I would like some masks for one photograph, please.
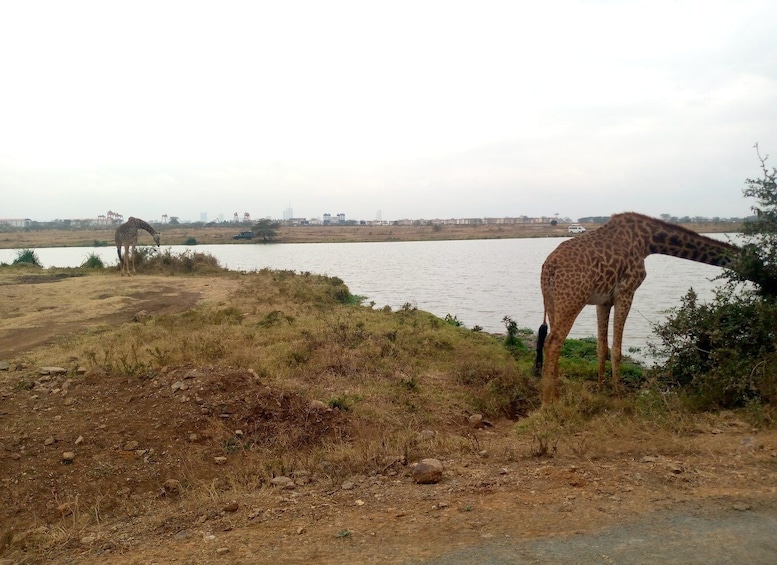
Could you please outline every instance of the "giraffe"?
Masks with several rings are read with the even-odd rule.
[[[608,329],[611,308],[615,308],[611,362],[613,388],[619,390],[622,339],[624,327],[635,292],[646,276],[644,260],[649,254],[662,254],[722,267],[732,262],[737,249],[734,245],[703,236],[686,228],[633,212],[614,214],[602,227],[561,243],[547,258],[542,267],[541,284],[545,310],[543,323],[538,334],[536,370],[542,372],[541,386],[543,405],[558,400],[558,363],[562,346],[575,320],[586,304],[596,305],[598,330],[597,353],[599,387],[603,383],[608,347]],[[542,348],[546,349],[546,362],[543,367]]]
[[[120,270],[122,277],[126,269],[127,276],[130,276],[130,250],[131,254],[132,272],[135,273],[135,261],[136,247],[138,239],[138,229],[146,230],[153,238],[158,247],[160,244],[160,235],[151,225],[139,218],[130,217],[127,221],[119,226],[115,232],[115,240],[120,266]],[[122,245],[124,248],[124,255],[122,258]]]

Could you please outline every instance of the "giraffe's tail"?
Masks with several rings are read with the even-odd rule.
[[[534,373],[536,376],[540,376],[542,372],[543,362],[543,354],[544,344],[548,331],[548,326],[546,321],[544,318],[542,325],[539,327],[536,348],[536,356],[534,369]]]

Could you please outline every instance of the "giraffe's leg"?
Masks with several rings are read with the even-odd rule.
[[[562,346],[577,316],[582,307],[576,312],[567,312],[568,315],[561,315],[549,316],[550,327],[550,331],[545,344],[545,361],[543,367],[543,376],[541,381],[542,403],[547,404],[558,400],[559,396],[559,360]]]
[[[633,295],[620,297],[615,306],[613,333],[613,343],[611,355],[612,369],[612,379],[613,389],[617,392],[621,390],[620,375],[620,368],[622,356],[622,340],[625,324],[633,299]]]
[[[132,270],[133,274],[136,274],[135,260],[136,256],[136,246],[134,243],[132,246],[132,261],[131,259],[132,266]]]
[[[608,353],[608,333],[611,305],[607,304],[605,305],[597,305],[597,350],[598,372],[598,386],[602,388],[606,365],[606,361]]]

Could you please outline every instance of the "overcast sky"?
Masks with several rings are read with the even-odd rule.
[[[755,142],[777,167],[777,3],[772,0],[636,1],[393,1],[111,2],[0,0],[0,218],[62,219],[95,217],[109,210],[156,221],[164,214],[190,220],[244,215],[279,218],[290,204],[298,218],[343,213],[350,219],[382,219],[561,215],[576,218],[631,210],[653,215],[745,216],[753,203],[741,197],[745,178],[760,175]]]

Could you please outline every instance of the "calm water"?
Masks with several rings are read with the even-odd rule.
[[[233,270],[251,271],[266,268],[310,272],[340,277],[354,294],[366,297],[366,302],[374,301],[377,308],[388,304],[395,309],[407,303],[439,316],[454,315],[468,327],[479,325],[489,332],[504,332],[503,317],[508,315],[522,327],[537,328],[542,321],[543,309],[539,281],[541,266],[545,258],[564,238],[476,240],[468,241],[306,244],[169,246],[173,253],[194,250],[211,254],[223,265]],[[625,330],[624,347],[643,347],[651,335],[651,324],[662,321],[666,310],[679,305],[681,298],[691,285],[703,299],[711,298],[715,283],[710,280],[720,273],[719,268],[654,254],[646,259],[647,277],[637,293]],[[99,255],[107,265],[117,265],[116,249],[112,247],[96,248],[40,248],[36,253],[45,267],[72,267],[80,265],[91,252]],[[596,335],[595,306],[585,308],[572,329],[571,338]],[[16,256],[16,250],[0,250],[0,262],[10,263]],[[713,237],[726,238],[721,234]]]

